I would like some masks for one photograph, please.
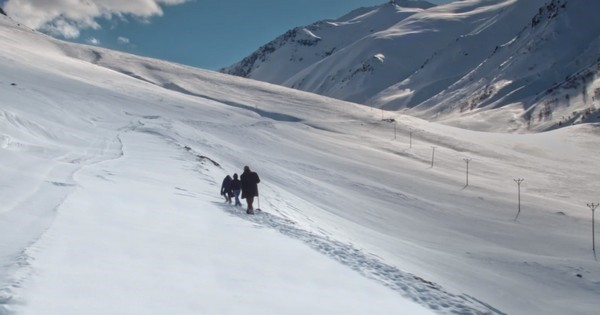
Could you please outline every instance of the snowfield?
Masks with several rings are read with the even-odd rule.
[[[0,314],[497,314],[596,314],[600,289],[600,266],[592,251],[591,212],[585,204],[599,201],[600,131],[597,124],[583,124],[540,134],[477,133],[265,83],[96,48],[63,43],[19,26],[0,15],[0,187]],[[224,204],[218,192],[224,175],[241,172],[246,164],[260,175],[260,214],[248,217],[243,209]],[[526,180],[521,184],[521,211],[517,219],[517,178]],[[479,122],[471,117],[461,122],[466,128]],[[466,160],[470,159],[467,185]]]

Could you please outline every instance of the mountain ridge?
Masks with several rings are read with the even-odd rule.
[[[515,132],[543,131],[575,123],[598,121],[583,118],[583,114],[577,114],[575,119],[559,119],[571,112],[583,113],[593,106],[584,99],[595,97],[582,92],[569,96],[570,102],[554,102],[552,119],[530,119],[541,111],[548,111],[548,101],[543,98],[554,87],[565,83],[566,78],[586,69],[591,73],[600,54],[593,49],[600,27],[593,14],[596,3],[589,3],[593,8],[576,1],[560,0],[538,0],[526,1],[504,0],[463,1],[422,9],[408,9],[397,5],[392,1],[376,7],[359,9],[339,19],[297,28],[263,47],[246,59],[220,71],[290,87],[392,111],[398,111],[426,119],[459,126],[463,116],[479,119],[501,119],[503,124],[511,124]],[[299,32],[309,30],[314,41],[308,46],[297,40]],[[595,91],[600,84],[595,71],[593,78],[586,83],[586,92]],[[565,64],[570,60],[577,60],[579,68]],[[520,64],[509,67],[510,72],[506,73],[507,66],[518,59]],[[481,130],[494,131],[493,127],[482,125]],[[528,51],[524,47],[538,47],[536,51]],[[539,49],[546,49],[546,54],[539,54]],[[578,47],[566,50],[562,47]]]

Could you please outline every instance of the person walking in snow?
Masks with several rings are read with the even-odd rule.
[[[231,204],[231,198],[233,194],[231,190],[231,184],[232,180],[231,176],[227,175],[224,179],[221,188],[221,195],[225,197],[226,201],[226,203]]]
[[[231,192],[232,190],[234,197],[235,195],[235,206],[240,206],[242,205],[239,199],[239,198],[241,191],[241,183],[239,179],[238,180],[238,175],[236,172],[233,176],[233,180],[231,182]]]
[[[258,188],[257,184],[260,183],[260,179],[257,173],[250,170],[249,166],[245,166],[244,171],[240,177],[241,188],[242,192],[242,199],[246,199],[247,205],[247,214],[254,214],[253,202],[254,198],[258,196]]]

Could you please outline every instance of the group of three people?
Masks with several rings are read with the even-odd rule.
[[[254,214],[253,202],[255,197],[258,197],[258,183],[260,183],[260,179],[257,173],[250,170],[249,166],[245,166],[244,170],[239,179],[237,173],[233,175],[233,180],[229,174],[224,179],[221,188],[221,195],[225,197],[227,203],[232,204],[232,198],[235,197],[235,206],[242,206],[239,197],[241,192],[241,199],[246,199],[247,205],[246,214]]]

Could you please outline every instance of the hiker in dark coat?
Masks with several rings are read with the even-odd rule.
[[[242,192],[242,199],[246,199],[247,205],[247,214],[254,214],[253,202],[254,198],[258,196],[258,188],[257,184],[261,182],[256,172],[252,172],[248,166],[244,166],[244,171],[240,177],[241,188]]]
[[[231,188],[231,184],[232,180],[231,176],[227,175],[224,179],[221,188],[221,195],[225,197],[227,203],[231,204],[231,198],[233,194]]]
[[[241,183],[238,177],[237,173],[233,175],[233,179],[231,182],[231,192],[232,190],[234,197],[235,195],[235,206],[241,206],[241,202],[240,202],[239,198],[241,191]]]

